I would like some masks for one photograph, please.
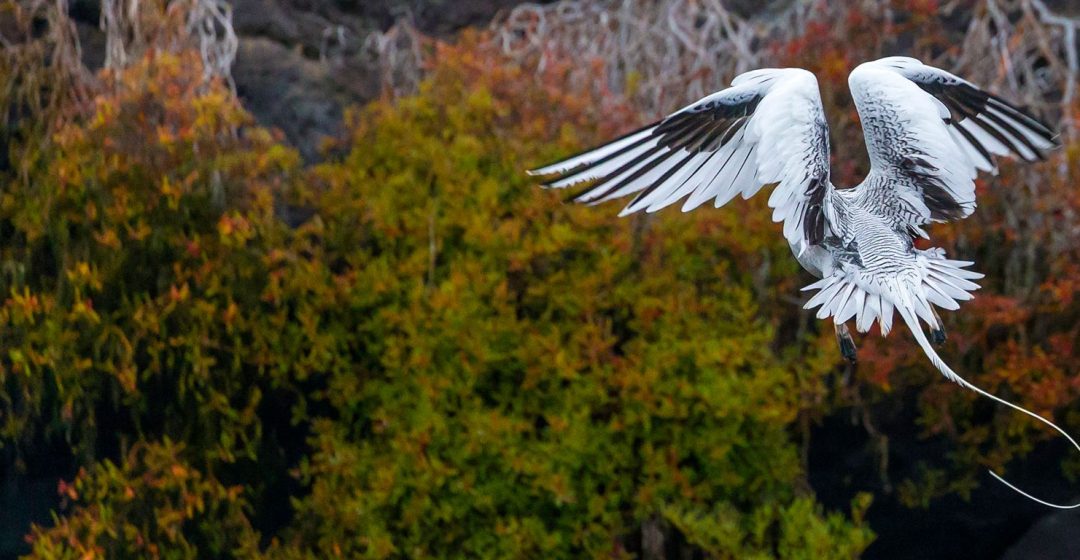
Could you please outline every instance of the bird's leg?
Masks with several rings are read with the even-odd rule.
[[[852,337],[845,323],[839,324],[834,324],[834,328],[841,353],[843,357],[853,364],[856,362],[856,347]]]
[[[931,304],[930,308],[938,327],[937,329],[931,328],[930,331],[930,340],[936,345],[940,346],[944,344],[946,340],[946,334],[943,323],[935,308]]]

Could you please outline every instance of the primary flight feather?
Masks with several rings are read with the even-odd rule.
[[[876,321],[883,336],[890,332],[895,310],[935,367],[950,380],[1040,420],[1064,435],[1079,451],[1080,445],[1052,422],[969,384],[941,360],[918,322],[925,321],[935,342],[944,342],[944,330],[935,307],[954,310],[971,295],[982,275],[966,269],[974,263],[947,259],[942,249],[918,250],[913,243],[915,236],[927,237],[923,225],[966,218],[976,207],[974,180],[979,170],[996,173],[995,156],[1013,156],[1029,162],[1044,158],[1044,152],[1057,146],[1054,133],[1047,125],[1004,100],[952,74],[908,57],[890,57],[862,64],[849,74],[849,86],[862,122],[871,168],[865,179],[854,188],[838,189],[831,183],[829,132],[815,75],[802,69],[759,69],[736,76],[728,88],[708,96],[652,124],[592,150],[534,170],[529,174],[554,176],[545,186],[556,188],[591,183],[575,200],[591,205],[635,194],[620,216],[640,211],[653,212],[682,201],[683,212],[712,200],[717,208],[739,195],[749,199],[766,185],[776,184],[767,200],[775,221],[783,223],[783,233],[799,263],[820,280],[803,289],[817,291],[805,305],[821,319],[832,318],[843,355],[854,362],[855,347],[845,323],[853,319],[858,332],[866,332]],[[1070,509],[1029,496],[991,472],[997,478],[1022,495],[1049,506]]]

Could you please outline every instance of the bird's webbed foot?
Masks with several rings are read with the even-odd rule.
[[[842,356],[852,364],[856,363],[856,347],[854,341],[846,324],[834,324],[834,327],[837,339]]]
[[[946,340],[946,332],[942,321],[936,310],[931,305],[931,310],[937,323],[937,328],[930,328],[930,339],[934,345],[940,346],[944,344]]]

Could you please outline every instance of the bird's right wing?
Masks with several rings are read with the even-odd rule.
[[[528,172],[535,175],[559,175],[545,185],[557,189],[590,181],[594,183],[574,200],[594,204],[638,193],[620,215],[641,211],[653,212],[686,198],[682,208],[686,212],[711,199],[718,208],[740,194],[747,199],[767,184],[778,183],[769,200],[774,221],[783,221],[785,238],[800,250],[820,243],[827,235],[828,223],[826,217],[833,189],[829,179],[829,141],[817,81],[812,73],[799,69],[764,69],[744,73],[734,79],[730,87],[706,97],[650,125],[594,149]]]

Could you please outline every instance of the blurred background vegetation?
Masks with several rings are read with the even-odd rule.
[[[1077,291],[1080,280],[1079,8],[1050,0],[668,1],[592,0],[530,5],[498,0],[380,2],[240,0],[233,6],[214,0],[8,0],[0,5],[0,298],[0,556],[43,558],[845,558],[1046,557],[1076,544],[1075,515],[1051,513],[991,483],[983,469],[1005,470],[1024,487],[1059,502],[1075,497],[1080,462],[1051,431],[942,380],[904,333],[862,339],[858,368],[843,365],[829,329],[802,310],[799,288],[812,280],[796,264],[760,199],[725,208],[617,219],[615,207],[577,208],[536,187],[521,171],[614,135],[723,86],[737,72],[761,66],[803,66],[818,74],[832,130],[837,183],[852,186],[868,168],[855,112],[846,90],[846,73],[863,60],[903,53],[956,72],[1040,113],[1062,132],[1063,147],[1042,164],[979,179],[980,211],[962,223],[934,227],[935,240],[988,275],[976,299],[945,319],[951,336],[943,355],[973,382],[1080,431]]]

